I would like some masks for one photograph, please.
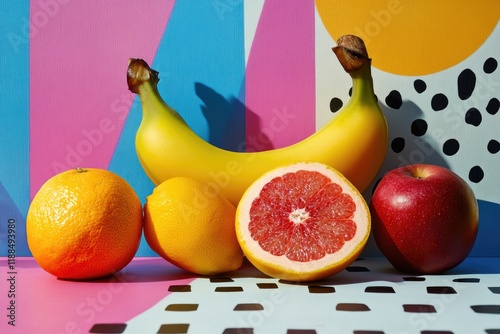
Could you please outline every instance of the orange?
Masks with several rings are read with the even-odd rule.
[[[329,166],[315,162],[302,162],[276,168],[268,172],[255,181],[244,194],[237,208],[236,219],[236,233],[242,250],[251,263],[258,269],[269,276],[290,281],[309,281],[325,278],[343,270],[357,258],[366,244],[370,231],[370,216],[367,204],[361,194],[341,173]]]
[[[29,248],[34,258],[43,269],[59,278],[68,279],[87,279],[100,277],[112,274],[121,270],[132,260],[139,246],[142,230],[142,204],[133,189],[124,179],[112,172],[103,169],[79,168],[57,174],[44,183],[32,200],[27,214],[26,229]]]
[[[228,199],[208,184],[188,177],[174,177],[163,182],[155,188],[153,192],[147,199],[144,210],[144,230],[145,238],[150,247],[163,258],[175,265],[189,272],[202,275],[214,275],[238,269],[241,265],[243,260],[243,254],[236,238],[235,227],[235,207]]]

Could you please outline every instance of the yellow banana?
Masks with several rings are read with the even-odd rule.
[[[371,72],[371,60],[368,56],[362,40],[355,36],[347,35],[340,38],[333,50],[344,68],[352,77],[352,95],[348,102],[328,124],[307,138],[290,146],[262,152],[235,152],[222,149],[207,142],[196,134],[187,124],[180,115],[163,101],[157,89],[158,73],[150,68],[146,62],[140,59],[130,59],[127,75],[129,89],[140,96],[143,112],[142,120],[137,132],[135,142],[137,154],[144,171],[156,185],[169,178],[177,176],[188,176],[207,182],[207,191],[221,191],[233,204],[237,205],[243,193],[255,179],[272,168],[289,163],[300,161],[319,161],[334,167],[347,177],[361,192],[365,190],[376,176],[384,160],[387,149],[388,135],[387,123],[374,94]]]

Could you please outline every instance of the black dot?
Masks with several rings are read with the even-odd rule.
[[[330,104],[330,109],[332,112],[336,112],[342,108],[343,104],[342,100],[336,97],[335,97],[331,99]]]
[[[402,105],[402,98],[400,92],[399,92],[396,90],[392,90],[388,95],[385,100],[386,104],[390,107],[394,109],[399,109]]]
[[[487,148],[490,153],[495,154],[500,151],[500,143],[496,140],[493,139],[489,141],[488,144]]]
[[[469,172],[469,179],[471,182],[478,183],[482,180],[484,176],[484,172],[480,166],[475,166],[471,168]]]
[[[475,108],[470,108],[466,113],[465,117],[465,121],[466,123],[477,127],[478,126],[480,125],[482,120],[482,116],[479,110]]]
[[[498,65],[497,60],[491,57],[484,62],[483,69],[485,73],[489,74],[493,73],[496,69]]]
[[[415,91],[419,93],[423,93],[426,89],[427,87],[426,83],[422,80],[420,79],[418,79],[414,81],[414,87]]]
[[[472,94],[474,90],[476,82],[476,78],[475,74],[472,70],[468,69],[464,69],[459,75],[457,81],[458,91],[458,95],[461,100],[465,100],[469,98]]]
[[[417,119],[413,121],[411,125],[411,133],[416,136],[423,136],[426,132],[428,128],[427,122],[425,120],[421,119]]]
[[[499,111],[500,107],[500,101],[496,98],[492,98],[488,103],[486,109],[489,114],[494,115]]]
[[[459,142],[455,139],[448,139],[443,145],[443,153],[449,156],[451,156],[457,153],[460,147]]]
[[[405,144],[405,139],[401,137],[396,137],[398,138],[394,138],[391,143],[391,148],[395,153],[399,153],[404,150]]]
[[[438,93],[432,97],[431,104],[432,109],[436,111],[439,111],[445,109],[448,105],[448,99],[444,94],[440,93]]]
[[[351,87],[348,92],[348,94],[351,98],[352,94],[353,88]]]

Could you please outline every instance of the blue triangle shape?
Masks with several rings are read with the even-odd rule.
[[[1,182],[0,183],[0,256],[13,256],[15,251],[15,257],[24,256],[32,256],[27,243],[26,232],[26,221],[25,216],[21,213],[16,204]]]

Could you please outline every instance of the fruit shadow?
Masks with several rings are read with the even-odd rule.
[[[208,124],[209,134],[208,141],[215,146],[231,151],[245,151],[248,149],[246,141],[246,129],[247,123],[260,129],[260,119],[258,115],[251,110],[238,98],[234,96],[227,98],[210,87],[200,82],[195,82],[195,89],[196,95],[202,100],[201,110]],[[273,149],[272,144],[268,137],[259,130],[259,140],[266,145],[266,149]]]
[[[321,280],[302,282],[290,281],[282,279],[278,280],[280,284],[293,285],[302,285],[306,286],[315,285],[334,285],[364,283],[374,281],[403,282],[403,275],[388,263],[386,265],[383,261],[375,268],[366,269],[364,262],[365,262],[365,258],[360,257],[346,269],[336,274]],[[264,279],[276,280],[276,279],[263,273],[257,269],[246,259],[245,259],[242,266],[239,270],[226,274],[233,278],[241,278]]]
[[[429,278],[432,279],[437,277],[458,282],[462,279],[469,280],[474,280],[480,275],[498,275],[500,272],[500,261],[486,258],[468,258],[456,267],[445,272],[436,274],[425,275],[421,275],[401,272],[397,270],[386,260],[380,261],[380,257],[377,261],[375,267],[369,265],[369,269],[364,266],[365,260],[373,259],[377,259],[375,256],[371,258],[360,258],[341,272],[321,280],[306,282],[293,282],[284,280],[280,280],[281,284],[308,286],[335,286],[359,284],[364,284],[372,282],[376,282],[381,285],[384,282],[395,284],[401,284],[406,282],[419,281],[425,281]]]
[[[161,282],[174,281],[186,279],[192,279],[196,276],[169,263],[161,257],[137,257],[122,270],[109,275],[93,279],[77,280],[57,278],[61,281],[71,281],[89,283],[134,283]]]
[[[379,282],[400,283],[405,282],[403,278],[412,275],[405,275],[395,269],[388,263],[377,266],[377,268],[371,268],[369,269],[363,265],[364,258],[359,258],[347,268],[336,274],[320,280],[298,283],[284,280],[280,280],[280,284],[300,285],[311,286],[334,285],[338,286],[343,285],[347,285],[360,284],[372,282]]]
[[[122,275],[128,278],[128,282],[134,283],[174,281],[193,278],[193,275],[177,267],[160,257],[148,257],[146,258],[137,258],[128,266],[122,270]]]
[[[391,170],[401,166],[420,163],[433,164],[449,168],[449,164],[444,157],[441,149],[437,141],[441,137],[446,135],[446,128],[434,128],[426,119],[424,111],[411,100],[405,100],[399,109],[390,108],[385,103],[379,103],[387,121],[389,133],[389,138],[387,155],[376,180],[377,181],[386,173]]]

